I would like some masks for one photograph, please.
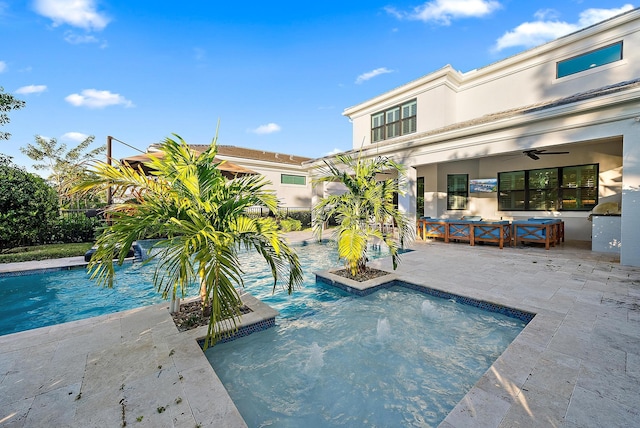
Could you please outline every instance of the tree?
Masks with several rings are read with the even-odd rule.
[[[217,150],[217,137],[205,152],[197,156],[179,136],[173,134],[178,140],[167,138],[160,148],[165,154],[161,159],[150,156],[152,161],[145,165],[153,171],[154,177],[145,176],[141,169],[135,170],[127,165],[110,166],[103,162],[95,163],[93,170],[96,178],[80,184],[76,190],[113,188],[116,196],[128,195],[134,197],[132,202],[111,206],[106,210],[111,222],[96,242],[97,249],[87,268],[100,285],[112,286],[114,257],[122,264],[128,250],[134,241],[145,238],[162,237],[151,256],[158,260],[155,270],[154,285],[164,298],[182,296],[192,283],[199,283],[203,308],[209,306],[211,311],[205,348],[223,334],[236,328],[242,305],[240,295],[235,286],[243,286],[242,269],[239,254],[240,250],[253,250],[263,258],[271,269],[275,287],[281,277],[288,276],[286,288],[289,293],[302,281],[302,274],[297,255],[288,245],[272,218],[251,218],[245,214],[245,208],[258,205],[266,207],[275,213],[277,209],[277,197],[264,187],[269,183],[262,176],[252,175],[227,179],[217,167],[215,157]]]
[[[4,93],[4,88],[0,86],[0,125],[4,125],[10,122],[7,112],[20,109],[25,106],[25,102],[21,100],[16,99],[13,95]],[[0,140],[7,140],[11,137],[11,133],[0,132]]]
[[[347,268],[353,276],[366,272],[368,243],[375,239],[382,241],[390,248],[394,271],[399,263],[398,248],[406,245],[414,239],[414,232],[407,219],[394,204],[394,195],[400,193],[400,185],[404,179],[404,170],[402,166],[390,159],[382,157],[365,160],[360,156],[356,159],[349,155],[337,155],[337,163],[325,160],[325,166],[319,169],[317,178],[313,180],[314,184],[329,182],[341,182],[348,190],[340,195],[331,195],[324,198],[314,208],[314,231],[320,238],[324,222],[334,216],[338,224],[335,231],[339,257],[344,260]],[[378,177],[390,170],[398,171],[398,178],[378,180]],[[399,232],[397,241],[393,232],[380,226],[392,221]]]
[[[57,194],[42,178],[37,175],[29,173],[13,164],[11,158],[0,154],[0,251],[23,245],[31,245],[35,243],[42,243],[47,235],[49,227],[58,218]]]
[[[38,163],[34,164],[33,168],[37,170],[50,170],[48,179],[58,192],[61,208],[80,208],[80,202],[78,198],[71,195],[71,188],[78,182],[87,179],[87,163],[93,160],[99,155],[105,152],[107,146],[103,145],[88,151],[87,150],[94,140],[94,136],[90,136],[73,148],[67,151],[66,143],[59,144],[55,138],[47,139],[40,136],[35,136],[35,144],[28,144],[26,148],[20,148],[21,152]],[[101,195],[94,192],[85,194],[85,200],[89,198],[89,203],[94,206],[102,200]]]

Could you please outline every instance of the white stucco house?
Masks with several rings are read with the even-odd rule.
[[[362,149],[365,156],[388,156],[408,167],[409,182],[406,195],[399,199],[399,207],[411,216],[452,217],[476,214],[489,219],[526,219],[532,217],[557,217],[564,221],[566,238],[570,240],[592,240],[592,224],[590,217],[595,206],[604,203],[620,209],[621,216],[616,219],[619,237],[612,240],[624,265],[640,266],[640,9],[636,9],[482,68],[463,73],[447,66],[347,109],[342,113],[353,122],[353,152]],[[320,187],[313,192],[316,199],[328,190]],[[318,159],[306,164],[311,167],[323,161]]]
[[[271,182],[266,188],[274,191],[278,197],[280,205],[283,209],[296,210],[300,209],[309,210],[311,206],[311,200],[312,188],[308,168],[302,164],[312,160],[311,158],[229,145],[218,145],[216,159],[225,162],[221,167],[224,173],[230,177],[236,174],[260,174]],[[146,153],[121,159],[121,162],[129,164],[135,167],[149,161],[148,153],[159,156],[158,145],[149,146]],[[209,145],[190,145],[190,148],[199,153],[203,152],[208,149]]]
[[[309,209],[311,205],[311,198],[312,188],[308,170],[302,163],[310,162],[311,158],[293,155],[227,145],[218,145],[217,158],[243,166],[264,176],[271,182],[270,188],[275,191],[282,207],[292,209]]]

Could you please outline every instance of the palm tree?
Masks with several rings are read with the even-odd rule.
[[[340,195],[331,195],[324,198],[314,208],[314,232],[321,238],[324,223],[328,218],[335,217],[338,223],[335,233],[340,258],[344,260],[347,268],[353,276],[366,272],[368,242],[376,240],[383,241],[390,249],[394,270],[399,262],[398,250],[411,242],[415,234],[404,214],[399,211],[394,202],[394,194],[401,194],[400,186],[405,179],[403,166],[388,158],[380,157],[369,159],[356,158],[346,154],[336,156],[336,163],[329,161],[318,171],[318,178],[314,179],[314,184],[326,182],[341,182],[348,190]],[[378,179],[390,170],[395,170],[399,173],[397,179]],[[380,226],[388,222],[393,222],[398,231],[398,239],[395,238],[393,230],[386,229]]]
[[[154,276],[154,285],[164,298],[183,296],[190,285],[199,283],[203,307],[210,306],[211,310],[205,348],[222,336],[236,330],[242,304],[237,287],[243,285],[240,250],[254,250],[264,259],[270,268],[274,281],[274,291],[279,279],[288,276],[286,288],[289,294],[302,282],[302,271],[297,256],[288,244],[272,219],[248,217],[244,212],[247,207],[260,205],[274,212],[278,209],[276,195],[264,187],[269,183],[262,176],[250,175],[227,179],[217,167],[219,163],[214,158],[217,151],[216,137],[205,152],[199,155],[192,151],[184,140],[175,134],[177,141],[168,137],[160,147],[164,154],[163,158],[150,156],[151,160],[146,166],[151,168],[153,176],[145,176],[141,169],[136,170],[126,165],[112,166],[102,162],[95,163],[93,169],[95,178],[78,185],[77,191],[113,189],[115,197],[127,198],[129,202],[108,207],[106,215],[111,219],[96,242],[96,250],[88,266],[91,276],[104,286],[112,287],[114,273],[113,260],[121,264],[134,241],[154,237],[162,238],[155,246],[151,258],[158,260]]]

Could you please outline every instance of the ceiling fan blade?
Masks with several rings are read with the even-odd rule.
[[[538,160],[539,158],[537,155],[538,151],[536,150],[524,150],[523,153],[524,154],[534,160]]]
[[[540,159],[538,155],[550,155],[569,154],[569,152],[567,151],[548,151],[545,149],[531,149],[527,150],[524,150],[523,153],[524,154],[534,160],[536,160]]]

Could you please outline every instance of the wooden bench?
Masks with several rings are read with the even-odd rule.
[[[463,241],[468,242],[473,246],[477,242],[497,243],[502,250],[505,245],[517,245],[524,242],[544,244],[547,249],[564,241],[564,222],[558,219],[548,218],[535,218],[527,220],[517,220],[510,224],[507,220],[494,221],[427,218],[422,218],[417,221],[418,235],[424,240],[428,238],[443,239],[447,244],[451,241]]]
[[[558,244],[565,241],[564,231],[565,227],[564,223],[562,220],[555,218],[549,218],[535,217],[533,218],[529,218],[528,221],[535,222],[550,222],[553,224],[556,243]]]
[[[470,242],[471,245],[473,245],[473,226],[476,222],[472,221],[460,220],[447,220],[446,223],[447,232],[446,235],[445,242],[450,242],[451,240],[458,241],[463,241]]]
[[[534,221],[524,220],[517,220],[512,222],[514,246],[517,246],[519,242],[526,242],[544,244],[547,251],[551,246],[555,246],[558,241],[556,234],[556,230],[559,230],[559,226],[551,221],[542,221],[538,220]]]
[[[428,218],[426,219],[419,219],[417,223],[417,227],[420,237],[424,240],[427,238],[438,238],[443,239],[448,243],[447,233],[447,229],[446,222],[440,219],[432,219]]]
[[[471,241],[471,245],[475,245],[476,242],[482,242],[497,243],[500,249],[503,249],[504,245],[511,245],[512,238],[511,231],[511,224],[507,221],[482,221],[473,223],[473,236]]]

